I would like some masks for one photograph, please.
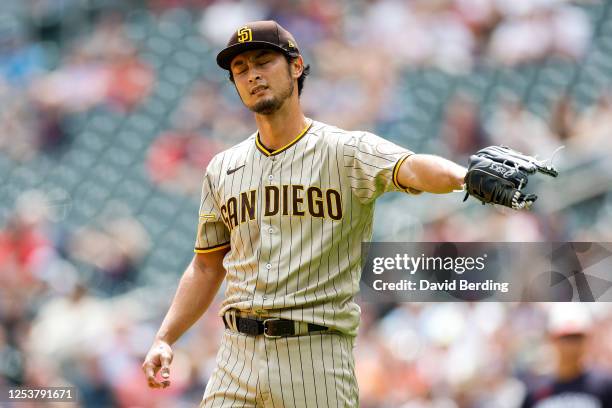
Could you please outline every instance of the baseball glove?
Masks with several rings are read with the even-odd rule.
[[[540,172],[555,177],[559,174],[553,166],[505,146],[491,146],[480,150],[470,157],[468,169],[465,179],[466,194],[464,201],[471,195],[480,200],[483,204],[487,203],[498,204],[517,210],[530,207],[537,198],[536,194],[527,194],[520,190],[528,184],[528,176]]]

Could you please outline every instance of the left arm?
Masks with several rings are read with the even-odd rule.
[[[467,169],[451,161],[438,156],[423,154],[414,154],[403,160],[397,173],[397,180],[400,185],[414,193],[425,192],[440,194],[444,194],[449,193],[455,190],[461,190],[467,170]]]

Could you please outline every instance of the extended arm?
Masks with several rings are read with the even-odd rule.
[[[196,253],[192,262],[187,268],[180,281],[174,298],[155,338],[164,341],[171,345],[200,318],[208,308],[215,296],[225,276],[226,272],[222,264],[223,258],[229,248],[207,253]]]
[[[408,189],[412,192],[426,192],[440,194],[450,193],[455,190],[461,190],[467,169],[451,161],[438,156],[423,154],[413,154],[404,160],[399,169],[397,175],[397,180],[401,186]]]
[[[146,375],[150,387],[157,388],[169,386],[169,368],[172,358],[172,352],[171,345],[200,318],[210,305],[216,294],[225,276],[226,272],[222,264],[223,258],[229,247],[208,253],[197,253],[181,278],[175,296],[155,338],[153,345],[146,357],[142,367]],[[156,380],[155,375],[160,369],[164,381],[160,383]]]

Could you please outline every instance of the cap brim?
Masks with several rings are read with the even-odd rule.
[[[577,335],[586,336],[588,332],[589,331],[585,328],[569,328],[565,329],[559,329],[553,330],[549,332],[550,336],[554,338],[559,338],[569,336],[579,336]]]
[[[230,69],[230,64],[234,57],[243,52],[255,49],[271,49],[276,50],[284,54],[289,54],[286,50],[273,43],[262,41],[251,41],[247,42],[235,44],[224,49],[218,53],[216,60],[218,65],[222,68],[228,70]]]

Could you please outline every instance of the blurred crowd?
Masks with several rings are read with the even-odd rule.
[[[358,340],[356,350],[362,407],[432,408],[437,407],[519,407],[529,389],[543,376],[554,376],[559,363],[553,346],[557,336],[581,333],[587,337],[589,343],[584,359],[586,370],[609,371],[612,367],[612,349],[609,343],[612,332],[612,317],[609,305],[601,304],[590,309],[591,323],[578,329],[567,324],[552,326],[552,319],[564,319],[577,309],[584,313],[586,306],[579,304],[505,304],[485,302],[481,303],[405,304],[385,310],[367,305],[362,308],[362,333]]]
[[[255,129],[250,113],[242,107],[224,72],[214,69],[214,55],[235,27],[249,20],[274,18],[294,34],[313,72],[306,82],[302,102],[309,117],[343,127],[378,131],[390,124],[406,123],[406,109],[430,107],[407,106],[405,77],[416,71],[441,72],[448,80],[482,70],[511,69],[542,64],[553,56],[566,64],[581,65],[593,42],[594,24],[582,7],[563,0],[434,0],[286,1],[142,0],[138,9],[121,1],[82,2],[77,0],[9,1],[0,5],[0,155],[16,166],[33,162],[42,156],[59,159],[81,135],[71,124],[97,112],[109,113],[122,126],[132,118],[152,122],[151,134],[132,136],[146,141],[139,169],[148,179],[151,196],[163,191],[178,196],[198,197],[204,168],[213,155],[245,138]],[[36,190],[22,193],[15,203],[0,202],[0,387],[70,384],[78,387],[84,407],[189,407],[199,400],[213,368],[222,326],[215,314],[217,305],[179,342],[173,366],[173,386],[165,391],[148,391],[139,366],[171,297],[171,289],[135,285],[146,256],[164,243],[131,211],[106,212],[86,225],[69,229],[53,212],[59,208],[46,193]],[[612,77],[607,79],[586,104],[560,85],[541,113],[529,108],[520,91],[512,89],[489,100],[470,90],[456,89],[437,108],[440,112],[425,144],[429,151],[464,163],[471,152],[487,144],[505,144],[552,161],[567,173],[563,187],[542,188],[536,212],[515,213],[477,208],[479,228],[474,228],[474,213],[455,196],[432,200],[425,195],[410,199],[412,214],[405,214],[405,203],[383,201],[379,207],[398,216],[377,220],[374,238],[435,241],[612,241],[612,201],[609,159],[612,148]],[[551,305],[539,304],[363,304],[363,322],[355,351],[363,408],[518,407],[534,376],[553,372],[555,360],[547,326]],[[162,53],[165,41],[152,42],[135,27],[147,18],[167,28],[187,20],[211,63],[200,64],[181,96],[155,114],[149,109],[161,100],[156,90],[176,86],[159,72],[179,60]],[[594,305],[587,366],[612,371],[612,311],[604,305]],[[415,135],[379,133],[411,148]]]
[[[138,57],[135,45],[125,36],[122,18],[119,14],[111,13],[101,16],[89,34],[71,41],[55,42],[41,26],[37,32],[24,21],[7,14],[0,14],[0,31],[2,37],[0,47],[0,98],[3,102],[0,114],[0,127],[4,130],[0,136],[0,148],[16,160],[30,160],[38,152],[54,152],[69,143],[76,135],[71,135],[67,124],[74,115],[98,108],[129,112],[150,92],[154,79],[153,70]]]
[[[581,57],[587,49],[591,34],[591,24],[584,11],[565,0],[525,0],[513,2],[494,0],[375,0],[326,2],[322,0],[289,2],[271,0],[258,2],[214,2],[204,11],[201,26],[205,36],[218,44],[224,42],[233,28],[244,21],[272,18],[289,27],[302,44],[325,63],[343,65],[344,58],[361,62],[350,66],[351,71],[358,69],[366,56],[379,56],[385,65],[436,67],[449,72],[465,72],[486,61],[502,64],[514,65],[541,59],[551,55],[561,55],[576,59]]]
[[[82,406],[90,407],[131,406],[114,402],[118,392],[101,370],[103,363],[94,348],[108,345],[112,358],[106,362],[107,368],[123,369],[114,365],[119,359],[119,344],[107,344],[105,340],[121,342],[114,334],[131,327],[129,304],[119,305],[119,296],[134,288],[138,265],[149,248],[149,237],[140,223],[134,218],[122,213],[107,212],[102,221],[68,232],[62,225],[52,222],[69,202],[54,203],[42,191],[27,191],[20,196],[5,225],[0,231],[0,390],[21,385],[36,386],[56,386],[70,384],[79,388]],[[86,277],[78,267],[82,263],[93,264],[93,275]]]

